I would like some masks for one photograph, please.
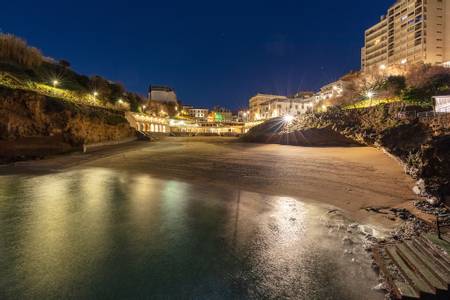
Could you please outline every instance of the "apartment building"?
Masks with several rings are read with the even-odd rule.
[[[386,14],[382,16],[379,22],[365,31],[365,44],[361,51],[361,66],[363,71],[380,70],[384,70],[388,68],[421,62],[426,63],[450,66],[450,0],[399,0],[388,9]]]

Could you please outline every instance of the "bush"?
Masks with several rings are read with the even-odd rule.
[[[43,57],[40,51],[33,47],[29,47],[24,40],[13,35],[7,34],[0,34],[0,60],[16,63],[26,67],[27,68],[32,68],[41,65],[43,61]]]
[[[437,66],[421,65],[411,70],[407,77],[408,88],[402,93],[403,100],[409,103],[425,105],[432,105],[432,97],[435,96],[449,94],[450,92],[450,70]]]
[[[383,84],[382,89],[383,90],[390,96],[400,96],[402,92],[406,87],[406,78],[403,76],[389,76]]]

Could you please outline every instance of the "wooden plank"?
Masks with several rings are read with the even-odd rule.
[[[399,255],[397,252],[397,246],[387,246],[386,251],[408,281],[414,288],[422,297],[422,294],[429,295],[436,295],[434,289],[426,282],[417,276],[415,273],[405,262]]]
[[[438,277],[431,271],[427,265],[426,265],[419,259],[416,256],[405,244],[406,243],[402,243],[397,245],[397,252],[415,273],[424,281],[428,283],[428,285],[438,290],[447,291],[447,286],[442,283],[439,277]]]
[[[447,270],[440,265],[430,256],[426,253],[422,252],[419,248],[415,246],[414,242],[410,240],[411,241],[406,241],[405,244],[416,256],[419,259],[425,264],[428,266],[431,271],[432,272],[440,279],[443,284],[447,286],[447,290],[448,289],[450,288],[450,270]]]

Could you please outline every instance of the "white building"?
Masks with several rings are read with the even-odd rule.
[[[150,101],[156,101],[166,103],[176,103],[178,102],[177,97],[175,92],[176,91],[171,88],[166,86],[150,85],[148,93],[148,97]]]
[[[198,120],[206,120],[208,116],[209,111],[208,109],[200,108],[188,108],[187,111],[190,117],[191,117]]]
[[[312,93],[299,93],[291,97],[271,95],[262,94],[258,94],[249,100],[250,114],[250,121],[260,121],[283,116],[286,115],[296,115],[305,113],[312,110],[317,101],[317,97]]]
[[[346,87],[347,83],[341,80],[338,80],[338,81],[328,84],[322,87],[319,92],[318,95],[320,98],[320,100],[324,100],[329,99],[340,97],[343,93]]]
[[[450,113],[450,95],[446,95],[448,96],[437,96],[433,97],[435,101],[435,111],[439,113]]]

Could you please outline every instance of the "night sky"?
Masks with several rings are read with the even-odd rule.
[[[186,104],[211,107],[217,104],[233,108],[247,105],[248,98],[258,92],[288,94],[301,90],[315,90],[351,70],[360,69],[360,49],[363,44],[363,30],[377,22],[394,0],[363,1],[359,0],[336,1],[332,0],[292,1],[225,1],[213,0],[201,2],[195,1],[48,1],[22,0],[18,1],[2,1],[0,11],[0,27],[3,33],[12,33],[22,37],[51,57],[69,60],[76,71],[89,75],[97,74],[112,80],[122,82],[130,90],[145,94],[149,84],[164,84],[175,88],[179,99]]]

